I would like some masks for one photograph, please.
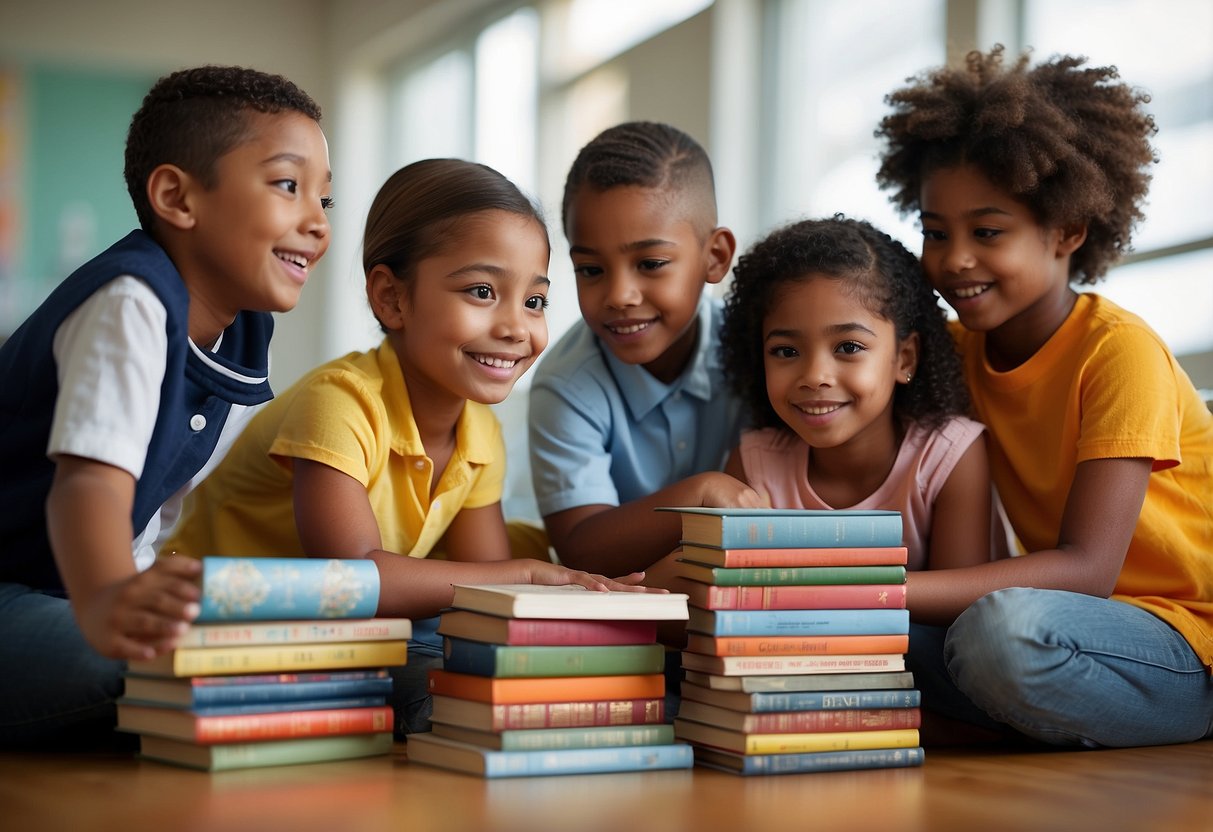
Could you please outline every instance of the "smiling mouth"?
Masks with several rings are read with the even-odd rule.
[[[977,296],[987,291],[992,287],[988,284],[983,285],[960,287],[952,289],[951,292],[954,296],[960,299],[969,299]]]
[[[821,416],[834,412],[843,407],[843,404],[813,405],[805,405],[793,405],[795,408],[808,415],[815,416]]]
[[[634,322],[614,324],[605,324],[604,327],[610,332],[617,335],[630,335],[644,330],[651,326],[654,321],[644,321],[642,322]]]
[[[309,265],[309,260],[305,255],[295,253],[274,251],[274,254],[277,258],[287,263],[306,271]]]
[[[485,366],[497,369],[511,369],[515,367],[521,359],[510,359],[478,354],[469,354],[472,359]]]

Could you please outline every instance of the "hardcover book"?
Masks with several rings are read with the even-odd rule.
[[[656,642],[657,626],[655,621],[629,620],[607,620],[525,619],[496,616],[465,610],[447,610],[442,613],[437,632],[442,635],[505,645],[540,645],[555,646],[582,645],[651,644]]]
[[[862,731],[918,728],[921,724],[921,712],[919,708],[828,710],[779,712],[756,714],[744,713],[689,700],[681,703],[678,717],[697,722],[747,734],[775,734]]]
[[[713,656],[757,656],[902,653],[908,652],[908,635],[877,635],[805,637],[801,636],[741,637],[716,637],[692,632],[687,635],[686,651]]]
[[[664,697],[665,677],[662,673],[616,676],[525,678],[495,678],[435,669],[428,673],[429,692],[434,695],[441,695],[497,704],[521,704],[541,702],[568,702],[602,700],[649,699]]]
[[[922,747],[886,749],[873,749],[808,753],[757,755],[745,755],[696,745],[694,753],[697,764],[730,772],[744,776],[872,769],[913,767],[922,765],[925,758]]]
[[[506,617],[521,618],[599,620],[685,620],[687,616],[686,596],[682,594],[620,591],[598,592],[576,585],[551,586],[526,584],[510,585],[458,585],[454,586],[452,607]]]
[[[676,563],[675,571],[679,575],[690,580],[718,586],[743,586],[750,587],[765,586],[883,584],[905,584],[906,567],[897,565],[785,567],[781,568],[767,567],[726,568],[707,565],[680,559]]]
[[[668,724],[607,726],[603,727],[579,727],[490,731],[482,731],[434,721],[432,729],[434,735],[495,750],[516,751],[544,751],[566,749],[673,744],[675,740],[672,725]]]
[[[192,624],[177,641],[177,648],[333,642],[347,642],[409,639],[412,634],[411,620],[405,619],[374,618],[370,619],[344,619],[217,623],[209,624]]]
[[[141,736],[140,757],[206,771],[219,771],[353,759],[388,754],[392,751],[392,735],[388,733],[374,733],[212,745],[201,745],[191,742],[150,735]]]
[[[432,697],[433,703],[432,721],[483,731],[652,724],[661,724],[664,720],[664,698],[510,704],[494,704],[437,695]]]
[[[727,610],[713,611],[691,607],[687,630],[720,636],[800,636],[909,634],[909,612],[903,609],[819,610]]]
[[[703,583],[693,582],[688,584],[686,593],[691,605],[710,610],[821,609],[897,609],[906,607],[906,584],[870,584],[819,586],[719,586]]]
[[[367,642],[343,642],[285,645],[263,645],[199,648],[178,648],[149,660],[131,660],[127,669],[134,674],[156,676],[202,676],[232,674],[247,674],[314,669],[334,670],[347,668],[388,667],[406,664],[408,643],[405,639]]]
[[[284,702],[262,702],[186,707],[124,696],[117,699],[117,704],[124,705],[146,706],[161,709],[170,709],[188,713],[197,717],[230,716],[324,710],[328,711],[363,708],[387,705],[386,696],[359,696],[312,700],[304,700]]]
[[[908,708],[921,706],[921,693],[916,689],[825,689],[816,691],[760,692],[754,693],[714,689],[684,680],[681,686],[681,698],[685,701],[693,701],[744,713],[861,709]],[[836,684],[844,684],[859,676],[840,678]]]
[[[126,675],[124,695],[130,698],[165,705],[191,708],[209,706],[302,701],[354,696],[388,696],[392,689],[392,680],[386,670],[311,674],[296,674],[168,678]]]
[[[508,677],[599,676],[662,673],[665,665],[665,648],[659,644],[598,646],[505,646],[449,637],[444,637],[444,666],[446,670],[483,676]]]
[[[185,710],[134,705],[118,703],[118,730],[207,744],[345,734],[387,732],[392,730],[392,710],[391,706],[228,716],[198,716]]]
[[[908,561],[908,549],[903,546],[875,547],[786,547],[733,549],[704,546],[687,543],[682,546],[680,556],[689,561],[725,568],[766,567],[782,568],[791,567],[889,565],[906,565]]]
[[[682,655],[682,667],[688,670],[727,676],[748,675],[787,675],[825,673],[860,673],[882,671],[900,671],[905,669],[905,658],[903,653],[830,655],[773,656],[754,657],[746,656],[710,656],[684,651]]]
[[[679,739],[742,754],[782,754],[878,748],[910,748],[920,746],[918,729],[912,728],[880,730],[806,733],[778,733],[750,734],[695,722],[679,716],[674,719],[675,734]]]
[[[203,557],[201,610],[196,622],[354,618],[372,618],[377,610],[380,584],[378,569],[374,561],[349,559]]]
[[[850,690],[912,689],[914,685],[913,675],[910,671],[828,673],[792,676],[782,675],[730,676],[690,670],[684,670],[684,679],[692,684],[713,690],[754,693]]]
[[[663,507],[656,510],[679,512],[682,517],[682,542],[721,548],[828,547],[879,547],[902,546],[902,519],[899,512],[872,510],[747,509],[699,507]]]
[[[677,769],[690,769],[693,765],[693,750],[685,744],[654,745],[556,750],[540,752],[518,751],[498,751],[441,737],[430,733],[410,734],[407,743],[408,762],[444,768],[488,778]]]

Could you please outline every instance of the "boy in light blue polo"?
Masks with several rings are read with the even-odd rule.
[[[529,436],[533,485],[549,538],[562,564],[611,575],[648,570],[647,585],[670,585],[667,564],[658,564],[678,545],[681,529],[678,515],[652,511],[656,506],[757,505],[762,501],[748,486],[720,471],[739,435],[743,410],[724,384],[718,353],[722,301],[707,296],[705,285],[719,283],[727,274],[737,245],[733,233],[717,223],[712,169],[705,151],[685,133],[664,124],[633,122],[607,129],[582,149],[567,176],[563,204],[563,226],[570,245],[582,318],[540,362],[530,393]]]

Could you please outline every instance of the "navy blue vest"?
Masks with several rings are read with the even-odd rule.
[[[168,354],[157,419],[141,477],[137,483],[131,520],[136,536],[161,506],[202,468],[213,453],[232,404],[253,405],[273,398],[267,380],[249,383],[212,368],[195,354],[188,344],[189,296],[181,277],[163,249],[146,233],[136,230],[69,276],[0,348],[0,581],[19,582],[38,589],[61,590],[62,586],[49,545],[45,505],[55,466],[45,455],[59,386],[51,342],[62,321],[100,288],[118,276],[131,275],[145,280],[167,309]],[[273,326],[270,313],[242,312],[224,332],[219,352],[208,355],[218,365],[245,377],[264,380],[268,374],[268,349]]]

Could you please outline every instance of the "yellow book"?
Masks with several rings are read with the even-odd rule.
[[[197,648],[179,648],[150,660],[129,662],[128,671],[133,674],[166,677],[226,675],[305,670],[400,666],[406,664],[408,639],[362,642],[342,642]]]
[[[898,729],[812,733],[752,734],[707,725],[676,716],[674,722],[676,738],[695,744],[701,744],[743,754],[783,754],[889,748],[910,748],[920,746],[918,729]]]

